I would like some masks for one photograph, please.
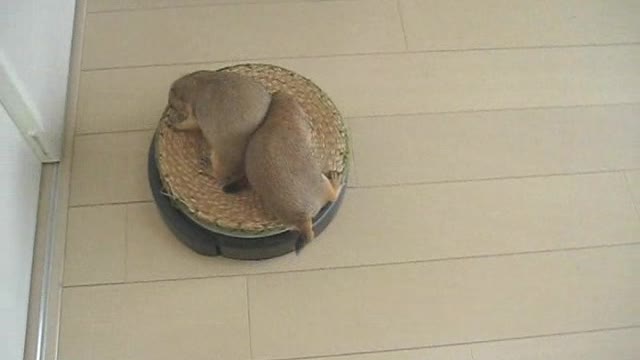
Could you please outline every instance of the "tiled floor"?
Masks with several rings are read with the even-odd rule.
[[[221,359],[442,360],[551,359],[574,360],[632,360],[640,353],[640,25],[640,1],[632,0],[509,1],[505,0],[279,0],[88,0],[69,204],[59,360]],[[247,61],[268,62],[285,66],[312,78],[331,95],[346,117],[354,139],[354,175],[342,211],[328,230],[298,256],[292,255],[259,263],[200,257],[173,239],[150,200],[145,171],[147,147],[172,80],[187,71]]]

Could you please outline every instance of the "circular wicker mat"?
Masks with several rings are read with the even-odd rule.
[[[172,200],[173,205],[202,227],[215,232],[236,237],[249,238],[261,237],[281,233],[287,230],[284,226],[265,212],[254,192],[249,190],[233,194],[224,193],[221,188],[209,174],[209,165],[207,160],[208,147],[200,132],[176,131],[170,128],[164,121],[160,121],[154,140],[155,149],[155,158],[164,194]],[[234,72],[250,76],[261,82],[269,92],[284,91],[295,97],[311,119],[313,153],[321,164],[324,173],[336,172],[342,175],[343,182],[346,182],[348,167],[348,155],[349,149],[347,131],[341,116],[334,104],[322,90],[309,80],[289,70],[277,66],[261,64],[243,64],[216,70]]]

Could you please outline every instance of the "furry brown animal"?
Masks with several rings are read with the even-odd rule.
[[[335,176],[332,181],[322,173],[320,165],[312,154],[311,131],[308,116],[293,97],[283,92],[279,92],[273,95],[269,110],[263,122],[251,138],[247,147],[245,163],[247,179],[260,198],[266,210],[278,218],[282,223],[299,231],[302,235],[305,244],[315,238],[311,220],[327,202],[332,202],[337,199],[342,188]]]
[[[267,113],[271,97],[261,83],[247,76],[229,72],[198,71],[179,78],[173,83],[169,92],[167,111],[163,115],[169,125],[178,130],[201,130],[211,149],[210,159],[213,176],[226,188],[244,178],[244,157],[249,137],[258,127]]]

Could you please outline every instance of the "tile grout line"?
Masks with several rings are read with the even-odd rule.
[[[251,313],[250,300],[249,277],[247,276],[244,277],[245,281],[246,295],[247,317],[248,321],[249,341],[250,359],[254,359],[254,355],[252,335],[252,330]]]
[[[146,68],[161,67],[166,67],[219,64],[235,63],[258,62],[280,60],[317,59],[351,57],[378,56],[406,55],[415,54],[452,53],[479,52],[501,52],[523,50],[562,49],[615,47],[634,46],[640,45],[640,41],[635,41],[631,42],[593,43],[562,45],[546,45],[501,47],[456,48],[446,49],[416,50],[394,51],[380,51],[356,53],[343,53],[308,55],[295,55],[268,57],[249,57],[245,58],[192,61],[168,63],[127,65],[117,66],[86,68],[81,69],[82,72],[95,72],[102,71]]]
[[[461,184],[479,182],[506,181],[511,180],[534,179],[539,179],[559,177],[580,176],[603,174],[618,174],[627,170],[635,170],[635,168],[628,169],[625,168],[621,169],[601,170],[585,171],[581,171],[566,173],[548,173],[544,174],[522,175],[503,176],[493,177],[482,177],[470,179],[456,179],[452,180],[430,181],[409,182],[401,183],[394,183],[371,185],[362,185],[351,187],[355,189],[368,189],[387,188],[410,187],[430,185]]]
[[[148,128],[138,128],[132,129],[114,130],[110,131],[92,132],[83,132],[73,134],[76,138],[80,137],[84,137],[102,135],[107,135],[112,134],[116,135],[118,134],[137,133],[148,132],[150,133],[155,131],[156,127],[152,127]],[[160,118],[160,116],[157,117]]]
[[[174,9],[193,8],[221,7],[226,6],[259,5],[265,4],[268,5],[296,4],[297,3],[311,3],[318,0],[279,0],[266,3],[262,2],[259,0],[255,0],[244,2],[235,2],[230,0],[229,2],[223,3],[214,3],[192,4],[160,6],[129,8],[119,8],[88,11],[87,14],[121,13],[130,12],[162,10]],[[362,0],[319,0],[324,2],[335,2],[360,1]]]
[[[618,174],[627,171],[633,171],[640,170],[640,168],[625,168],[621,169],[601,170],[562,173],[557,173],[537,174],[517,176],[488,177],[484,178],[460,179],[436,181],[411,182],[403,183],[395,183],[372,185],[368,185],[348,184],[347,188],[357,190],[406,187],[425,186],[434,185],[463,184],[481,182],[507,181],[512,180],[537,179],[541,179],[559,177],[566,177],[583,176],[603,174]],[[155,202],[152,198],[147,200],[140,200],[122,201],[99,203],[69,205],[69,209],[76,208],[125,205],[132,204],[150,204]],[[354,157],[353,166],[356,162]],[[353,170],[355,175],[358,171]]]
[[[402,9],[401,0],[396,0],[396,6],[401,26],[404,39],[405,51],[409,51],[409,46],[405,23]]]
[[[98,287],[124,285],[148,284],[170,282],[244,277],[255,277],[296,273],[302,273],[326,271],[334,271],[354,269],[364,269],[402,265],[414,265],[436,263],[455,261],[462,261],[484,259],[491,259],[507,257],[530,256],[544,254],[550,254],[576,252],[603,249],[607,249],[640,246],[640,240],[626,243],[589,245],[587,246],[536,250],[520,251],[503,253],[481,254],[416,260],[398,261],[353,265],[344,265],[296,269],[288,269],[251,273],[241,273],[187,277],[159,279],[139,280],[127,282],[121,282],[103,283],[70,285],[63,287],[66,288]]]
[[[579,109],[605,107],[631,106],[640,105],[640,101],[633,101],[631,102],[619,102],[592,104],[555,105],[539,106],[511,107],[498,108],[476,109],[449,110],[439,111],[425,111],[400,113],[378,114],[363,115],[345,116],[345,119],[364,119],[373,118],[396,117],[409,117],[423,115],[436,115],[459,114],[489,113],[494,112],[507,112],[524,111],[547,110]]]
[[[500,108],[484,109],[469,109],[459,110],[437,111],[408,112],[404,113],[373,114],[367,115],[360,115],[344,116],[344,120],[365,119],[370,119],[393,117],[412,117],[424,115],[428,116],[437,115],[489,113],[494,112],[510,112],[527,111],[550,110],[577,109],[601,108],[627,106],[635,106],[640,105],[640,102],[620,102],[618,103],[586,104],[574,105],[556,105],[544,106]],[[100,131],[92,131],[76,133],[73,136],[79,137],[136,132],[150,132],[155,131],[155,127],[150,127],[146,128],[138,128]]]
[[[347,159],[350,163],[348,165],[348,171],[347,175],[348,177],[345,185],[347,189],[348,188],[353,188],[354,184],[358,184],[356,152],[354,144],[354,139],[352,129],[347,118],[346,117],[343,121],[347,134],[347,143],[348,149],[350,153]]]
[[[125,243],[125,252],[123,261],[124,265],[124,282],[127,282],[129,278],[128,270],[129,240],[128,232],[129,220],[129,203],[124,206],[124,213],[125,217],[124,226],[124,236],[123,236]]]
[[[325,359],[337,357],[364,355],[390,353],[400,351],[410,351],[463,346],[470,346],[478,344],[496,343],[523,340],[539,339],[589,334],[640,329],[640,324],[635,324],[626,326],[590,329],[578,331],[572,331],[544,334],[524,336],[471,341],[421,346],[388,349],[368,351],[351,352],[325,355],[312,355],[300,357],[278,358],[272,358],[269,360],[298,360]]]
[[[626,188],[632,203],[632,205],[635,211],[639,221],[640,221],[640,205],[636,201],[635,195],[628,175],[628,171],[626,171],[628,170],[622,171],[622,176],[623,174],[625,184],[625,188]]]
[[[154,199],[150,199],[146,200],[137,200],[125,201],[107,202],[103,203],[85,204],[70,205],[69,208],[85,208],[90,207],[113,206],[122,205],[139,204],[143,204],[154,203]]]

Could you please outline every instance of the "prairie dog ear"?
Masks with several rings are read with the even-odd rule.
[[[169,100],[173,99],[180,100],[186,102],[191,95],[196,91],[196,87],[198,86],[198,82],[196,76],[193,74],[189,74],[179,78],[172,83],[170,87],[169,94]]]

